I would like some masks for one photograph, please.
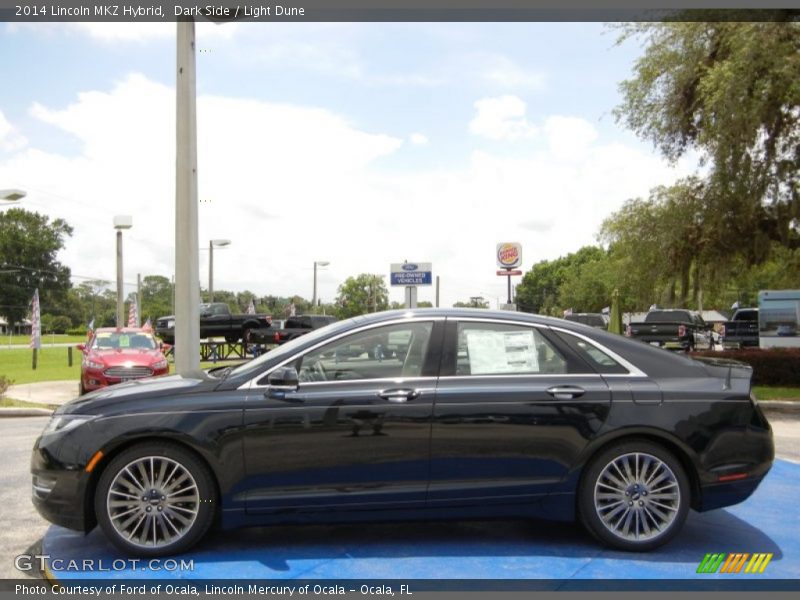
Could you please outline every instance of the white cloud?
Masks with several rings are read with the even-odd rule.
[[[426,145],[430,142],[427,136],[419,132],[415,132],[409,136],[409,140],[412,144],[417,145]]]
[[[691,165],[682,162],[674,169],[649,151],[603,140],[586,120],[562,116],[542,119],[544,135],[514,159],[486,151],[474,151],[463,164],[426,170],[387,171],[381,160],[399,150],[403,140],[377,132],[367,132],[342,116],[325,109],[200,94],[198,101],[199,183],[199,235],[201,249],[213,238],[232,239],[232,246],[215,254],[215,288],[252,291],[261,294],[311,294],[313,261],[328,260],[332,265],[319,272],[320,298],[332,301],[339,282],[359,272],[387,273],[390,261],[432,261],[436,275],[441,275],[443,306],[475,295],[504,300],[504,280],[495,276],[494,248],[497,241],[518,240],[523,244],[525,268],[593,242],[601,221],[627,199],[689,172]],[[136,273],[172,276],[174,265],[174,89],[133,74],[109,89],[83,92],[67,107],[33,106],[30,113],[37,119],[77,138],[79,150],[68,157],[28,146],[0,157],[0,180],[27,190],[26,207],[66,220],[76,228],[61,257],[76,274],[115,279],[112,218],[116,214],[132,214],[135,226],[125,234],[125,279],[133,285]],[[530,134],[536,128],[526,120],[524,101],[510,97],[479,106],[478,133],[503,140]],[[207,255],[200,250],[200,281],[207,287]],[[572,147],[553,147],[559,135],[568,135]],[[420,289],[420,300],[432,300],[432,288]],[[402,290],[393,290],[392,299],[402,300]]]
[[[472,134],[496,140],[512,140],[533,137],[537,132],[537,128],[526,120],[527,104],[517,96],[507,95],[493,98],[486,98],[479,100],[474,103],[476,114],[469,124],[469,129]]]
[[[487,83],[504,88],[536,90],[540,90],[546,88],[546,79],[543,73],[525,69],[514,62],[506,56],[496,55],[477,60],[481,65],[479,69],[482,77]]]
[[[2,111],[0,111],[0,151],[11,152],[19,149],[23,147],[27,144],[26,138],[19,133],[6,118]]]

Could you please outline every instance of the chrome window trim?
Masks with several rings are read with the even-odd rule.
[[[647,377],[647,374],[624,358],[610,349],[594,340],[582,334],[569,330],[558,327],[551,327],[552,330],[561,332],[581,339],[590,344],[616,361],[622,366],[628,370],[629,374],[600,374],[604,377],[622,376],[625,377]]]
[[[364,325],[338,334],[332,337],[326,339],[314,345],[294,354],[280,363],[245,382],[237,388],[238,390],[267,388],[268,384],[260,385],[256,382],[261,379],[268,376],[277,369],[295,361],[302,356],[318,348],[333,342],[344,337],[380,327],[402,324],[422,322],[428,322],[445,321],[447,316],[429,316],[427,317],[401,318]],[[378,379],[348,380],[339,383],[352,383],[355,381],[381,381],[388,380],[393,381],[399,378],[382,378]],[[330,384],[336,382],[304,382],[303,386],[313,383],[321,383]]]

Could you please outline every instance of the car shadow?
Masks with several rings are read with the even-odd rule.
[[[783,558],[783,551],[767,534],[726,510],[718,510],[703,514],[691,513],[682,531],[671,543],[651,553],[630,553],[614,551],[602,546],[576,524],[523,520],[452,522],[409,522],[386,524],[304,525],[260,527],[223,532],[213,531],[199,545],[179,558],[193,561],[195,578],[216,577],[230,569],[229,563],[240,563],[235,570],[240,577],[240,565],[246,565],[247,578],[297,577],[297,564],[307,564],[309,569],[328,561],[348,561],[427,558],[438,559],[456,558],[469,561],[484,558],[494,560],[512,559],[516,565],[533,563],[540,559],[556,558],[628,562],[634,559],[638,564],[655,563],[660,567],[671,564],[681,565],[680,572],[685,575],[691,574],[707,552],[771,552],[775,563]],[[125,557],[109,543],[101,531],[95,530],[88,536],[55,527],[46,549],[52,556],[77,560],[98,559],[108,562]],[[620,573],[620,578],[643,576],[639,570]],[[407,577],[414,574],[398,570],[393,575]],[[508,576],[518,577],[516,569],[511,569]]]

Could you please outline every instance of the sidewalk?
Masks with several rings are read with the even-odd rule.
[[[0,408],[0,417],[40,416],[50,414],[51,410],[47,405],[61,405],[77,397],[79,384],[77,380],[69,380],[67,381],[53,381],[14,385],[9,387],[5,397],[9,398],[43,405],[42,408],[27,408],[23,407],[15,408]]]

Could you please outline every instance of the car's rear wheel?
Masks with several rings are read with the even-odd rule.
[[[213,520],[216,503],[214,482],[206,466],[188,450],[168,442],[146,442],[130,448],[114,458],[104,470],[99,480],[95,496],[95,509],[98,521],[107,537],[119,548],[127,553],[142,556],[159,556],[183,552],[197,542],[208,530]]]
[[[581,520],[590,533],[607,545],[626,551],[647,551],[667,543],[679,532],[687,516],[690,503],[689,483],[684,469],[675,456],[660,445],[644,440],[632,440],[611,446],[603,451],[588,465],[581,482],[578,501]]]

